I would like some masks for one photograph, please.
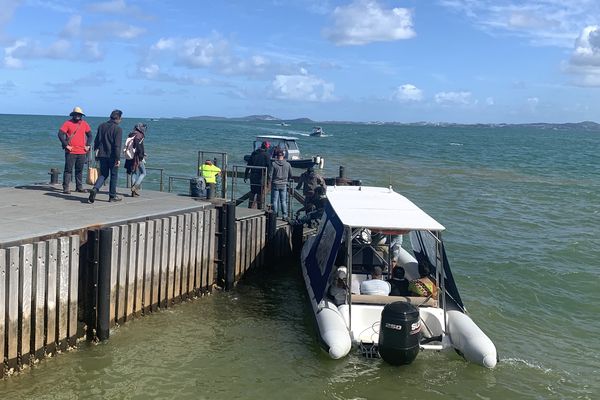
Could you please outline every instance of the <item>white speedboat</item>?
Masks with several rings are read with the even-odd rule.
[[[324,135],[324,131],[323,131],[322,127],[318,126],[314,126],[316,127],[313,127],[313,131],[311,132],[310,136],[315,136],[319,137]]]
[[[368,357],[379,357],[392,364],[410,364],[421,351],[455,350],[467,360],[489,368],[494,368],[498,360],[495,345],[467,314],[451,272],[441,234],[445,228],[408,199],[389,188],[352,186],[334,186],[327,189],[327,203],[316,234],[308,239],[302,249],[301,262],[304,279],[317,324],[322,346],[334,360],[345,356],[355,347]],[[390,277],[393,258],[403,268],[407,280],[414,281],[427,278],[434,288],[428,293],[398,295],[364,294],[366,286],[360,283],[370,278],[373,271],[382,268],[385,281]],[[398,245],[402,237],[404,244]]]

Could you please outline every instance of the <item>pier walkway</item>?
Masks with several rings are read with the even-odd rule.
[[[109,203],[107,191],[98,192],[95,203],[89,205],[87,193],[62,194],[61,185],[37,184],[10,188],[0,188],[0,376],[33,364],[36,360],[73,346],[79,339],[103,340],[108,338],[110,329],[114,326],[173,305],[181,301],[210,293],[214,287],[229,289],[235,285],[248,269],[261,266],[292,253],[292,230],[289,224],[276,220],[270,212],[242,207],[221,199],[204,200],[171,193],[144,190],[140,197],[131,198],[123,187],[118,189],[123,201]]]
[[[152,217],[172,215],[212,207],[211,203],[186,196],[182,196],[171,193],[154,191],[144,191],[142,196],[133,198],[122,194],[123,201],[112,203],[108,202],[108,193],[101,191],[93,204],[88,204],[88,194],[73,192],[69,194],[62,194],[62,185],[43,184],[22,186],[15,188],[0,188],[0,247],[36,238],[56,236],[62,232],[72,232],[87,228],[111,225],[129,221],[136,221]]]

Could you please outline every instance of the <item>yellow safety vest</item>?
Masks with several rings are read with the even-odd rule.
[[[201,174],[207,183],[216,183],[216,176],[221,172],[220,168],[214,165],[202,164],[200,168]]]

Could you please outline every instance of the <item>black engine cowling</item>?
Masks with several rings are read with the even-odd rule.
[[[406,302],[395,302],[385,306],[382,312],[380,325],[378,351],[382,359],[390,364],[395,365],[409,364],[415,359],[419,352],[419,347],[421,332],[421,327],[419,319],[419,312],[418,308],[411,304]]]

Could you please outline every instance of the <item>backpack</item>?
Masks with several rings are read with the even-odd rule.
[[[123,150],[124,157],[129,160],[133,159],[135,154],[136,150],[133,146],[134,146],[134,140],[135,136],[132,136],[127,138]]]

